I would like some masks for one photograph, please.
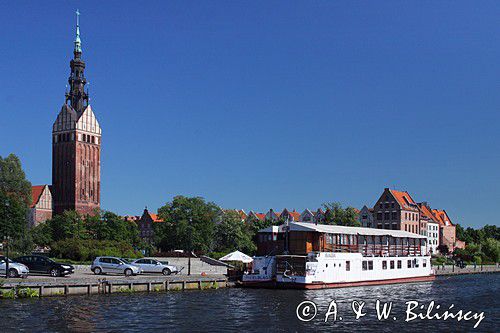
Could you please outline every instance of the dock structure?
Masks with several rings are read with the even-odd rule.
[[[185,276],[161,277],[139,277],[127,278],[114,276],[91,279],[87,278],[83,279],[73,279],[70,277],[39,279],[35,279],[31,281],[27,279],[4,280],[0,287],[0,292],[6,292],[13,291],[17,293],[21,290],[33,290],[38,291],[38,297],[53,296],[103,294],[141,292],[156,292],[213,289],[224,288],[228,286],[228,282],[227,277],[223,275],[215,276]]]

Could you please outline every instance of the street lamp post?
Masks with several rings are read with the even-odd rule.
[[[189,238],[189,242],[188,257],[188,276],[192,275],[191,274],[191,264],[192,242],[192,218],[189,219],[190,223],[190,226],[191,234]]]
[[[10,237],[8,236],[4,236],[4,241],[6,249],[6,260],[5,258],[6,263],[5,274],[5,278],[9,278],[9,243]]]

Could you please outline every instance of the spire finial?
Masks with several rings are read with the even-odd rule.
[[[75,45],[74,52],[77,53],[81,53],[81,44],[79,26],[79,19],[80,13],[78,9],[76,11],[76,35],[74,43]]]

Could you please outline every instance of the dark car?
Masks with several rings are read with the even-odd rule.
[[[48,274],[53,277],[65,276],[74,273],[74,266],[67,264],[58,263],[47,257],[38,255],[27,255],[15,259],[15,261],[21,263],[25,265],[29,268],[30,273],[37,273]]]

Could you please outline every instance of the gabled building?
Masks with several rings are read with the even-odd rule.
[[[362,227],[366,227],[370,228],[374,227],[374,218],[373,214],[374,212],[373,208],[370,208],[365,205],[360,211],[359,216],[359,223],[360,221]]]
[[[418,203],[420,211],[421,234],[427,237],[427,244],[429,254],[434,254],[438,252],[439,242],[439,224],[435,218],[431,208],[427,202],[421,202],[423,203]],[[426,232],[424,234],[424,229]]]
[[[440,245],[444,245],[447,246],[449,251],[453,252],[456,247],[461,247],[465,245],[463,242],[457,242],[456,235],[456,228],[452,223],[450,218],[445,210],[433,209],[432,212],[435,218],[439,224],[439,241]]]
[[[385,188],[383,193],[373,207],[375,220],[374,223],[376,228],[381,229],[403,230],[408,232],[420,234],[420,211],[418,206],[409,193],[405,191],[392,190],[388,188]]]
[[[146,207],[141,217],[137,222],[140,237],[147,243],[152,243],[154,238],[154,230],[153,225],[156,223],[163,223],[164,221],[159,218],[157,214],[150,213]]]
[[[312,210],[306,209],[301,213],[299,221],[304,222],[314,223],[314,216],[315,214],[311,211]]]
[[[253,223],[257,221],[265,221],[266,217],[266,214],[260,213],[256,213],[252,211],[251,210],[248,214],[245,222],[249,224]]]
[[[279,220],[282,213],[275,211],[271,208],[265,215],[265,219],[271,221],[275,222]]]
[[[296,222],[300,221],[300,218],[301,214],[294,209],[293,211],[289,211],[285,208],[282,212],[281,215],[281,219],[284,221],[288,220],[290,222]]]
[[[28,214],[28,223],[29,227],[33,227],[48,220],[52,218],[53,212],[53,203],[51,189],[49,185],[39,185],[37,186],[32,186],[32,202]]]

